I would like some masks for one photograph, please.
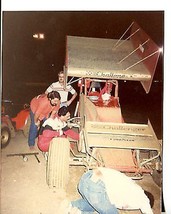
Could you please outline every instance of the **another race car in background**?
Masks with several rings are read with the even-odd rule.
[[[1,113],[1,147],[2,149],[6,147],[10,143],[11,137],[15,137],[15,130],[10,117],[7,113],[6,115],[5,104],[12,105],[12,101],[8,100],[2,100]]]
[[[29,117],[30,109],[30,105],[28,104],[24,104],[24,108],[20,111],[19,112],[16,116],[16,117],[11,118],[12,122],[14,122],[14,124],[16,131],[21,130],[22,130],[25,137],[28,137],[29,130],[30,124],[30,115]]]
[[[28,104],[24,104],[23,108],[16,116],[16,117],[11,118],[8,113],[8,108],[12,108],[13,102],[9,100],[2,100],[1,113],[1,148],[5,148],[10,143],[11,137],[15,137],[16,131],[20,131],[19,130],[23,131],[24,136],[28,138],[28,134],[30,125],[30,118],[29,114],[30,110],[30,106]]]

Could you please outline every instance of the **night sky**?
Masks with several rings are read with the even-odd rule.
[[[11,99],[18,108],[16,111],[25,103],[29,103],[32,98],[37,95],[44,92],[48,85],[57,80],[57,73],[62,69],[65,62],[65,40],[67,35],[103,38],[119,39],[132,22],[135,20],[152,39],[158,46],[162,47],[164,44],[164,12],[162,11],[145,12],[141,11],[132,12],[120,11],[89,12],[77,11],[68,12],[64,11],[32,12],[28,11],[22,12],[23,11],[11,12],[3,12],[2,19],[2,35],[3,83],[3,99]],[[146,99],[148,106],[140,107],[143,111],[145,107],[154,113],[152,109],[155,105],[156,114],[160,113],[159,117],[161,123],[162,111],[162,96],[163,62],[163,57],[161,54],[154,78],[159,83],[153,82],[150,93],[147,96],[139,83],[120,83],[124,86],[120,90],[120,102],[126,105],[129,96],[129,102],[135,102],[139,95],[141,100]],[[45,40],[35,40],[32,35],[36,33],[45,33]],[[137,101],[137,105],[139,105],[142,101]],[[127,95],[125,95],[125,91],[127,91]],[[156,109],[156,103],[158,104]]]

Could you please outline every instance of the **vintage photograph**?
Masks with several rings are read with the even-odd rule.
[[[159,214],[165,211],[163,200],[163,117],[164,57],[164,21],[165,15],[164,11],[120,11],[2,11],[2,74],[1,115],[1,214],[8,214],[69,214],[94,213],[105,214],[130,213]]]

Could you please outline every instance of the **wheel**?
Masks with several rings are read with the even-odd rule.
[[[8,147],[6,146],[10,143],[11,137],[10,129],[7,127],[2,127],[1,130],[1,148],[3,148]]]
[[[69,166],[70,148],[70,144],[67,138],[55,138],[51,141],[48,154],[47,169],[47,183],[50,188],[55,187],[61,189],[65,189],[69,179]]]
[[[29,134],[29,132],[31,121],[30,117],[29,115],[26,121],[25,125],[23,129],[23,133],[26,138],[28,138]]]

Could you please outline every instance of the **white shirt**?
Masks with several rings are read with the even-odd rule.
[[[71,93],[72,95],[76,93],[75,89],[70,85],[67,85],[65,90],[63,85],[62,87],[61,84],[58,82],[60,81],[56,82],[55,82],[50,85],[46,90],[48,93],[52,91],[58,91],[60,93],[61,99],[61,103],[64,102],[66,102],[68,98],[68,93]]]
[[[58,131],[63,129],[61,128],[64,128],[67,124],[67,123],[62,121],[58,118],[57,117],[53,119],[52,118],[48,118],[47,121],[46,119],[42,126],[45,127],[47,125],[51,126],[53,129],[53,130],[57,130]]]
[[[153,212],[150,206],[150,203],[148,198],[145,194],[143,189],[134,181],[129,177],[122,173],[116,170],[107,168],[100,167],[98,168],[102,175],[101,180],[104,182],[106,189],[110,202],[120,209],[139,209],[145,214],[152,214]]]

